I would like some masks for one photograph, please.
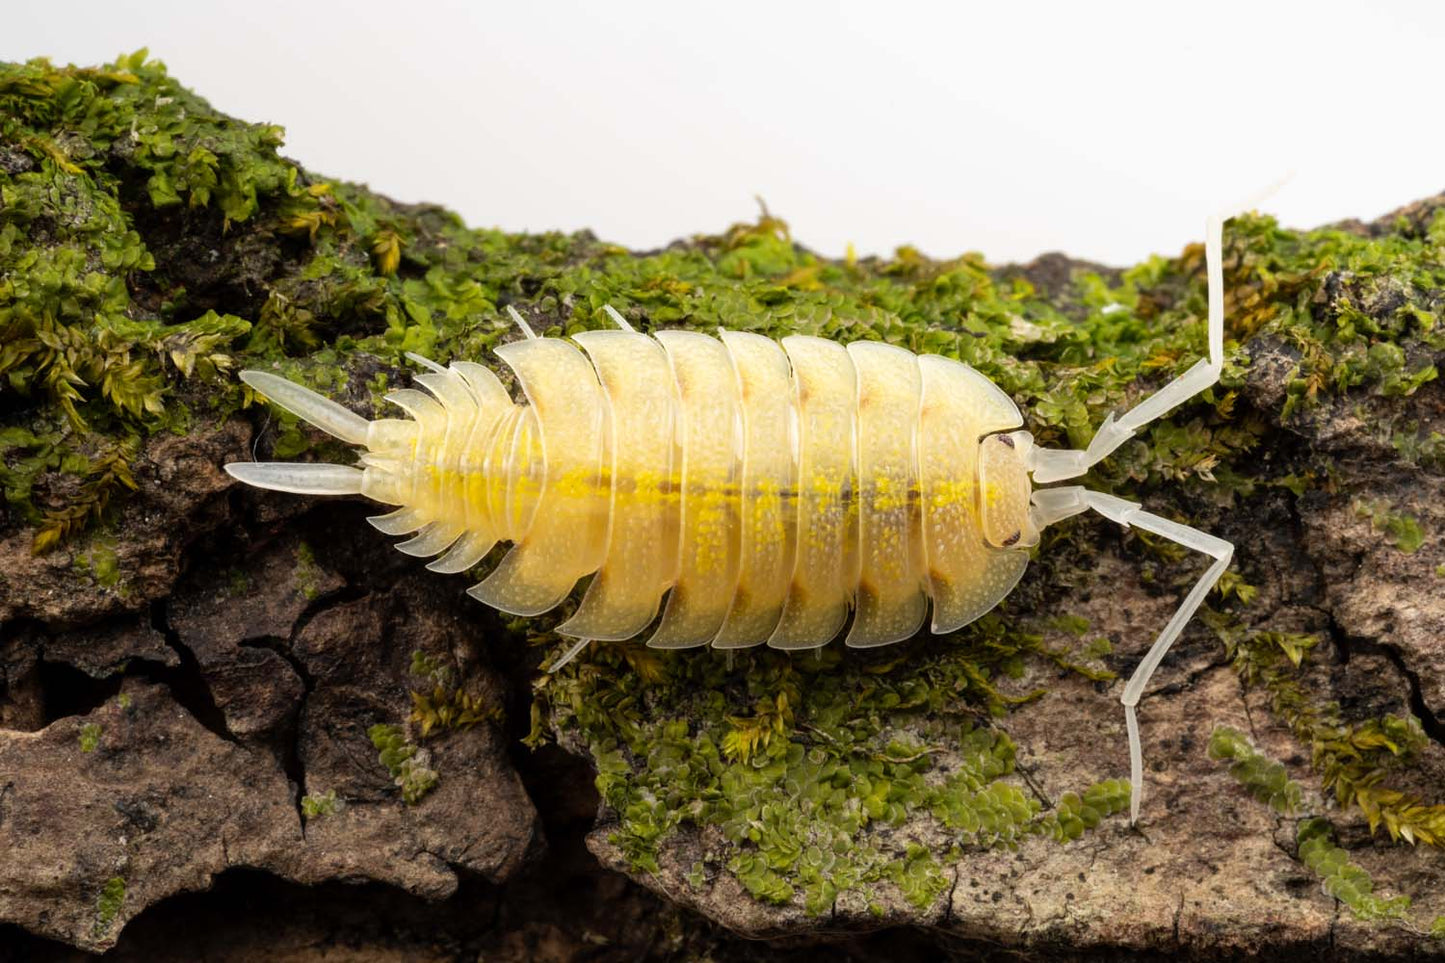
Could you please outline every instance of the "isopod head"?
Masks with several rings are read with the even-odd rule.
[[[1026,548],[1037,544],[1040,537],[1030,509],[1032,486],[1029,474],[1029,456],[1032,445],[1032,437],[1027,431],[987,435],[981,443],[979,458],[980,513],[985,540],[994,548]]]

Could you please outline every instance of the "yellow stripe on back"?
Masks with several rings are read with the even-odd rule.
[[[923,590],[923,547],[914,450],[919,419],[921,383],[917,357],[906,350],[876,342],[853,342],[847,347],[857,371],[858,496],[860,572],[853,623],[845,641],[848,646],[865,647],[889,644],[910,637],[922,625],[927,613],[927,597]]]
[[[792,363],[799,423],[798,530],[796,563],[782,617],[768,644],[780,648],[810,648],[825,645],[838,634],[847,619],[849,602],[858,578],[856,543],[857,517],[853,493],[856,489],[854,441],[856,374],[848,352],[839,344],[810,336],[791,336],[781,342]]]
[[[727,350],[718,340],[697,332],[663,331],[655,335],[668,355],[679,400],[681,464],[680,545],[679,571],[657,631],[648,642],[650,646],[677,648],[711,643],[721,628],[737,586],[739,529],[737,488],[741,473],[740,416],[736,377]]]
[[[791,401],[793,389],[788,358],[774,340],[753,333],[721,331],[720,336],[732,359],[737,378],[743,421],[743,470],[738,514],[740,523],[740,566],[737,589],[723,627],[712,644],[726,648],[743,647],[764,643],[778,626],[794,567],[796,543],[796,476]]]

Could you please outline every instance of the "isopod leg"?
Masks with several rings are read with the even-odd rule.
[[[1118,523],[1148,531],[1211,557],[1215,560],[1197,581],[1129,679],[1121,698],[1126,713],[1131,769],[1131,824],[1137,822],[1142,796],[1142,750],[1135,710],[1145,688],[1161,661],[1231,561],[1234,545],[1225,540],[1147,512],[1135,503],[1075,486],[1034,493],[1036,523],[1046,524],[1090,508]]]
[[[583,638],[576,641],[562,656],[556,663],[548,667],[546,671],[550,673],[556,672],[566,665],[585,649],[594,640]]]

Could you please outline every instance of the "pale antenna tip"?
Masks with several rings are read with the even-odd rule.
[[[536,339],[538,336],[525,319],[513,306],[507,305],[506,310],[511,318],[520,328],[527,339]]]
[[[447,369],[438,363],[415,352],[406,352],[405,357],[414,363],[438,373],[447,374]]]
[[[623,330],[632,333],[636,333],[635,329],[628,322],[619,312],[610,305],[604,305],[603,309],[611,319],[615,323]]]

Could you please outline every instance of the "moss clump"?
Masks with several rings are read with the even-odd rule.
[[[1369,519],[1375,530],[1388,535],[1398,550],[1406,554],[1413,554],[1423,545],[1425,538],[1424,533],[1416,519],[1409,515],[1393,512],[1388,501],[1372,500],[1357,500],[1354,505],[1354,510],[1359,517]]]
[[[303,818],[309,821],[334,814],[344,807],[344,802],[339,799],[334,789],[322,794],[308,794],[302,797],[300,805]]]
[[[921,910],[934,904],[946,886],[945,858],[965,848],[1011,846],[1032,835],[1071,840],[1128,805],[1128,783],[1113,780],[1067,794],[1048,810],[1014,778],[1014,744],[991,720],[1028,697],[1004,697],[995,683],[1002,676],[1021,673],[1025,660],[1048,660],[1039,637],[1010,633],[1003,619],[990,615],[971,633],[907,652],[865,653],[827,649],[797,657],[768,650],[739,652],[732,663],[718,652],[665,655],[624,645],[597,645],[592,655],[539,682],[539,695],[558,730],[580,734],[596,760],[598,789],[620,819],[610,839],[637,867],[656,873],[661,844],[676,832],[715,826],[731,846],[715,859],[758,899],[779,903],[797,900],[811,913],[826,912],[841,893],[856,892],[875,902],[887,884]],[[928,819],[945,843],[941,849],[900,838],[900,828]]]
[[[1209,758],[1229,762],[1229,772],[1255,799],[1268,805],[1277,812],[1287,816],[1299,810],[1302,790],[1299,784],[1290,779],[1282,765],[1258,752],[1241,732],[1228,726],[1218,726],[1212,732],[1208,747]]]
[[[84,753],[94,752],[98,747],[103,730],[100,725],[93,723],[86,723],[80,730],[78,737],[79,748]]]
[[[1299,821],[1296,832],[1299,860],[1322,879],[1322,891],[1346,905],[1357,919],[1369,922],[1387,921],[1402,924],[1412,931],[1420,932],[1407,917],[1413,901],[1407,894],[1385,899],[1374,893],[1374,880],[1367,871],[1350,860],[1348,852],[1333,843],[1334,825],[1324,817],[1310,817]],[[1211,758],[1230,761],[1230,772],[1256,799],[1283,815],[1292,814],[1300,809],[1301,787],[1288,778],[1282,765],[1258,752],[1240,732],[1221,725],[1213,730],[1208,749]],[[1425,932],[1433,934],[1442,920],[1438,917]]]
[[[1406,917],[1412,902],[1409,896],[1401,895],[1387,899],[1374,894],[1374,884],[1370,874],[1349,859],[1346,851],[1331,842],[1332,825],[1322,818],[1302,821],[1297,831],[1300,859],[1323,880],[1323,888],[1326,893],[1344,903],[1358,919],[1370,921],[1387,919],[1398,920]]]
[[[113,876],[106,881],[96,899],[93,937],[103,937],[109,933],[124,904],[126,892],[126,881],[123,877]]]
[[[1313,637],[1261,632],[1227,642],[1228,653],[1245,681],[1264,686],[1271,696],[1273,710],[1292,730],[1298,739],[1310,747],[1312,767],[1320,774],[1325,791],[1333,791],[1340,806],[1358,805],[1373,831],[1383,825],[1391,838],[1445,847],[1445,804],[1429,802],[1389,786],[1391,775],[1409,766],[1428,740],[1417,718],[1391,715],[1357,722],[1346,721],[1339,703],[1321,700],[1301,684],[1298,670],[1317,640]]]
[[[296,560],[294,572],[295,583],[302,596],[310,602],[319,597],[319,577],[320,571],[316,563],[314,552],[307,542],[298,542],[295,553]]]
[[[379,760],[401,791],[403,801],[409,805],[417,804],[437,786],[439,774],[430,767],[430,754],[410,741],[400,727],[389,724],[377,724],[369,728],[368,736],[379,753]]]
[[[273,158],[280,131],[230,122],[169,78],[141,52],[102,70],[56,68],[44,61],[0,65],[0,262],[0,371],[8,390],[39,408],[26,424],[9,424],[0,438],[6,499],[37,527],[34,548],[40,553],[104,515],[113,497],[135,487],[128,465],[142,436],[186,424],[185,407],[176,405],[177,384],[191,378],[214,381],[232,366],[231,343],[250,329],[248,321],[207,310],[186,311],[182,298],[159,309],[137,305],[131,281],[158,266],[140,233],[126,178],[148,171],[152,204],[218,205],[232,222],[255,214],[258,194],[284,175],[285,165]],[[33,499],[35,483],[53,471],[80,476],[80,492],[62,501]]]
[[[482,722],[488,721],[500,723],[505,719],[500,705],[489,704],[481,697],[468,692],[456,684],[455,673],[449,664],[420,650],[412,652],[411,673],[430,683],[430,689],[412,690],[410,694],[412,705],[410,721],[418,727],[421,738],[425,739],[434,729],[465,731]]]

